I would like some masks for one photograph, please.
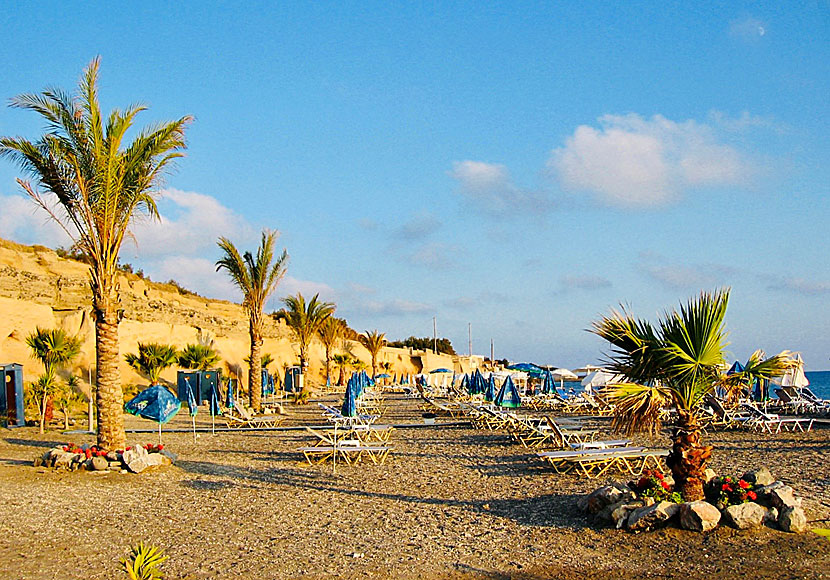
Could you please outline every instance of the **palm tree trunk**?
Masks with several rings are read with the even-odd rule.
[[[339,367],[338,384],[338,386],[343,386],[345,381],[345,370],[344,365],[341,364]]]
[[[372,381],[377,374],[376,369],[376,358],[374,354],[372,357]]]
[[[48,395],[44,392],[42,400],[40,418],[39,429],[39,433],[42,434],[45,432],[45,422],[46,410]]]
[[[254,320],[251,320],[250,329],[250,340],[251,344],[250,349],[249,382],[249,404],[257,412],[261,410],[262,379],[261,358],[261,350],[263,342],[260,330]]]
[[[326,387],[330,386],[330,353],[328,348],[326,348],[326,358],[325,362],[326,372]]]
[[[672,440],[672,449],[667,459],[667,464],[676,483],[675,489],[680,492],[685,502],[705,499],[703,485],[705,481],[705,472],[713,447],[701,445],[701,438],[702,432],[696,418],[690,412],[679,410],[680,417],[678,425],[673,431]]]
[[[96,307],[96,401],[98,409],[98,422],[97,445],[106,450],[123,450],[126,446],[126,438],[123,415],[124,402],[119,365],[118,311],[113,305],[109,304],[103,307]]]

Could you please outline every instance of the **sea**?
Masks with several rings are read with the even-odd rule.
[[[805,374],[810,383],[809,387],[816,396],[823,399],[830,399],[830,371],[806,371]],[[582,388],[579,382],[570,382],[566,381],[563,386],[566,392],[570,391],[576,393],[580,392]]]
[[[806,371],[805,374],[810,383],[809,387],[814,394],[819,397],[825,399],[830,399],[830,371]]]

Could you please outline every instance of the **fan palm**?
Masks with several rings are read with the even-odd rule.
[[[202,344],[191,344],[186,345],[182,351],[178,354],[178,364],[187,369],[196,370],[209,370],[215,368],[221,360],[219,353],[210,346]]]
[[[657,432],[660,427],[660,411],[666,404],[672,404],[677,408],[678,421],[671,435],[672,447],[667,463],[671,470],[678,489],[687,502],[703,498],[704,473],[713,448],[702,444],[701,404],[713,391],[720,378],[726,344],[724,321],[730,290],[722,289],[711,293],[704,292],[677,310],[666,312],[656,325],[635,318],[624,309],[620,312],[616,311],[593,324],[593,332],[609,342],[612,347],[610,367],[634,382],[619,385],[610,397],[616,402],[614,427],[630,434],[637,431]],[[785,353],[767,360],[764,373],[772,376],[785,368]]]
[[[44,432],[47,403],[50,397],[59,387],[57,371],[69,364],[80,354],[81,345],[80,340],[67,334],[63,329],[45,329],[37,327],[35,331],[26,338],[26,342],[34,355],[42,364],[45,372],[33,385],[39,399],[40,421],[40,433]]]
[[[386,343],[385,333],[381,333],[376,329],[371,331],[367,330],[358,337],[360,343],[370,352],[371,359],[372,378],[377,374],[377,357]]]
[[[134,353],[129,353],[125,355],[126,362],[135,370],[145,375],[150,379],[151,385],[159,385],[160,375],[162,371],[177,363],[179,356],[178,350],[173,346],[154,343],[144,343],[138,342],[138,354]]]
[[[332,357],[332,360],[339,369],[337,385],[341,386],[345,385],[345,375],[347,368],[350,364],[351,358],[348,354],[337,354]]]
[[[249,318],[250,351],[248,385],[250,406],[257,411],[261,410],[261,350],[263,342],[262,330],[263,326],[263,311],[265,303],[274,291],[285,274],[288,257],[285,250],[275,258],[274,248],[278,232],[266,229],[262,233],[256,256],[247,251],[242,256],[231,241],[223,237],[219,239],[218,245],[224,251],[224,256],[216,262],[217,270],[225,269],[232,281],[243,293],[243,306]]]
[[[326,384],[330,385],[331,380],[330,373],[330,368],[332,357],[332,352],[343,338],[345,333],[345,322],[333,316],[329,316],[321,325],[318,331],[318,335],[325,349],[325,362]]]
[[[115,109],[106,118],[100,109],[97,84],[99,64],[97,57],[85,70],[75,95],[56,89],[48,89],[39,94],[21,95],[12,101],[12,106],[36,112],[47,121],[47,132],[34,143],[24,138],[8,137],[0,138],[0,155],[14,160],[35,179],[35,184],[17,179],[25,192],[63,228],[89,263],[93,308],[96,326],[98,432],[97,444],[105,449],[123,449],[126,445],[123,417],[123,398],[119,368],[118,327],[121,316],[117,278],[119,252],[132,220],[138,213],[158,218],[155,201],[163,172],[181,153],[185,146],[184,131],[192,117],[186,117],[142,131],[126,147],[123,142],[136,117],[146,107],[134,105],[123,111]]]
[[[330,317],[336,308],[333,303],[319,301],[319,294],[315,294],[307,303],[301,292],[294,296],[288,296],[283,299],[285,307],[275,313],[275,320],[284,321],[291,331],[299,347],[299,355],[301,372],[305,371],[308,359],[308,349],[312,340],[326,319]]]

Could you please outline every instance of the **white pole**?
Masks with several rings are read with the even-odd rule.
[[[195,419],[195,415],[191,415],[193,431],[194,443],[196,443],[196,434]]]
[[[161,421],[159,421],[159,428],[158,432],[159,438],[159,444],[160,446],[162,442],[161,435]]]
[[[434,345],[434,354],[437,354],[437,326],[436,317],[433,317],[433,323]]]
[[[336,475],[336,459],[338,450],[337,447],[337,421],[335,421],[334,426],[333,449],[333,475]]]
[[[94,391],[92,383],[91,372],[91,365],[88,369],[89,396],[88,403],[88,429],[90,433],[94,433],[94,429],[93,404],[93,399]]]
[[[472,354],[472,348],[471,327],[471,323],[468,323],[468,336],[469,356],[471,360]]]

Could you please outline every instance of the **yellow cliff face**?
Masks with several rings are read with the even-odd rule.
[[[24,339],[38,326],[47,328],[60,327],[81,338],[84,346],[73,371],[85,380],[95,361],[94,322],[91,317],[91,295],[86,264],[59,257],[53,250],[40,246],[23,246],[0,239],[0,364],[16,362],[24,365],[24,380],[31,381],[43,370],[39,362],[31,358]],[[249,350],[247,319],[241,305],[182,293],[172,285],[150,282],[132,274],[120,275],[121,300],[124,316],[119,328],[121,353],[136,352],[138,342],[158,342],[181,347],[200,340],[211,339],[224,360],[226,370],[246,372],[244,360]],[[460,371],[469,370],[469,361],[464,357],[426,354],[405,349],[386,348],[378,360],[392,362],[392,373],[415,373],[441,366]],[[267,318],[264,333],[263,353],[270,353],[276,361],[268,370],[282,372],[285,365],[297,364],[297,356],[287,328]],[[313,385],[324,381],[324,348],[316,340],[311,347],[309,382]],[[147,380],[136,373],[122,360],[123,384],[146,384]],[[355,342],[350,345],[353,355],[370,365],[370,356],[364,347]],[[168,369],[161,377],[175,383],[176,369]]]

